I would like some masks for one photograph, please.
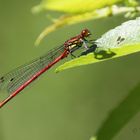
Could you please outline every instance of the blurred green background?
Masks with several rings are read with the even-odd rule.
[[[139,83],[140,79],[139,75],[140,69],[139,61],[140,57],[139,53],[136,54],[91,65],[84,66],[67,70],[57,74],[53,72],[60,63],[43,75],[27,88],[0,110],[0,140],[87,140],[96,135],[96,133],[103,123],[107,118],[109,114],[122,100],[126,98],[130,91]],[[34,15],[31,12],[31,8],[40,2],[39,0],[1,0],[0,3],[0,74],[2,75],[12,69],[33,59],[45,53],[50,49],[59,45],[69,38],[79,33],[84,28],[89,28],[93,34],[92,38],[97,38],[110,29],[118,25],[126,20],[122,15],[115,17],[111,17],[103,19],[86,22],[60,29],[52,33],[45,38],[39,47],[34,47],[35,40],[39,34],[46,26],[52,24],[46,17],[45,13]],[[124,125],[120,132],[112,140],[138,140],[140,137],[140,113],[137,113],[128,123]],[[53,13],[56,17],[59,13]],[[68,60],[64,60],[62,63]]]

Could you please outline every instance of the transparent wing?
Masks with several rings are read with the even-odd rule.
[[[12,93],[18,89],[18,88],[32,77],[38,72],[47,66],[48,66],[48,64],[54,61],[57,57],[61,55],[64,50],[64,46],[60,46],[60,47],[53,49],[46,54],[26,64],[21,66],[14,70],[8,73],[0,78],[0,90],[6,88],[8,92],[8,93]]]

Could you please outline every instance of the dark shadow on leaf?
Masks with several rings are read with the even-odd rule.
[[[97,47],[97,45],[95,44],[91,45],[93,46],[89,46],[91,47],[87,50],[81,53],[80,56],[86,55],[90,53],[94,53],[95,58],[99,60],[110,58],[114,56],[115,55],[117,54],[111,51],[102,50],[97,53],[96,51]]]
[[[97,140],[112,140],[121,130],[140,110],[140,82],[130,93],[115,109],[111,112],[106,120],[102,125],[100,129],[98,131],[96,135]],[[133,127],[132,130],[129,130],[133,132]]]
[[[95,52],[95,51],[97,47],[97,46],[98,45],[94,44],[90,46],[89,49],[81,53],[79,57],[85,55],[89,54],[90,53]]]
[[[111,51],[108,52],[108,51],[103,50],[97,53],[94,53],[96,59],[100,60],[110,58],[114,56],[115,55],[117,54]]]

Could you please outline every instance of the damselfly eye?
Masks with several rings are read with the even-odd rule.
[[[82,30],[81,34],[83,37],[87,37],[91,35],[90,31],[87,29],[83,29],[85,30]]]

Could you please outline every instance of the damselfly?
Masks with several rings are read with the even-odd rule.
[[[31,83],[38,77],[50,68],[60,60],[65,58],[70,54],[74,57],[73,52],[77,50],[81,47],[83,46],[86,48],[87,48],[87,44],[86,43],[88,42],[86,38],[90,36],[91,34],[89,30],[87,29],[83,29],[80,34],[68,40],[62,45],[61,46],[51,50],[46,54],[32,61],[31,62],[21,66],[14,70],[8,73],[0,78],[0,89],[6,88],[9,95],[7,98],[0,102],[0,108],[19,93],[26,87]]]

